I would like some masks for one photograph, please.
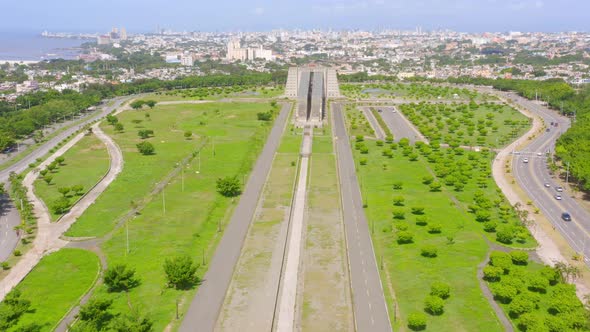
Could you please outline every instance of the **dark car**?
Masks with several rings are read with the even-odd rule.
[[[564,212],[563,214],[562,212],[561,218],[565,221],[571,221],[572,219],[570,214],[566,212]]]

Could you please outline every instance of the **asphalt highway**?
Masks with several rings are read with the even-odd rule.
[[[6,183],[11,172],[19,173],[27,169],[29,164],[34,163],[36,159],[44,156],[61,141],[87,124],[104,117],[115,109],[119,107],[126,101],[136,96],[127,96],[125,97],[120,97],[110,100],[106,100],[105,103],[113,101],[112,106],[102,105],[100,111],[79,124],[71,127],[65,130],[46,142],[21,160],[1,171],[0,172],[0,183]],[[18,242],[19,236],[13,228],[21,223],[19,212],[13,205],[21,203],[17,202],[11,203],[6,199],[0,203],[0,261],[3,261],[10,256],[15,247]]]
[[[386,124],[390,129],[396,141],[398,141],[402,138],[408,138],[412,144],[419,140],[424,140],[420,132],[398,111],[396,107],[388,106],[381,106],[376,108],[382,111],[379,113]]]
[[[563,192],[557,192],[556,187],[560,185],[550,176],[546,153],[554,151],[556,139],[570,127],[570,120],[543,106],[512,94],[504,94],[509,98],[543,118],[547,127],[550,131],[545,131],[531,142],[526,148],[513,154],[513,172],[518,183],[526,192],[534,203],[543,213],[557,230],[562,234],[576,252],[583,253],[586,264],[590,263],[587,257],[590,253],[590,243],[589,239],[590,227],[590,214],[572,198],[565,188]],[[561,216],[563,212],[567,212],[572,216],[572,221],[564,221]],[[557,194],[561,195],[561,201],[554,198]],[[557,127],[549,125],[551,122],[558,123]],[[544,186],[546,182],[550,187]],[[527,158],[528,162],[523,161]]]
[[[375,332],[392,330],[373,247],[369,231],[369,225],[364,212],[361,194],[355,168],[351,147],[345,127],[344,117],[340,104],[332,103],[334,119],[334,131],[336,138],[336,150],[338,158],[338,171],[340,179],[342,205],[349,265],[356,331],[362,332],[367,331]]]
[[[199,331],[209,332],[214,330],[220,311],[236,265],[250,224],[253,218],[258,201],[272,164],[273,157],[277,149],[291,108],[291,104],[283,104],[282,110],[277,118],[263,149],[250,175],[243,193],[211,261],[203,280],[189,308],[179,329],[180,332]]]

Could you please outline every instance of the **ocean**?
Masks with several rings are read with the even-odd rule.
[[[69,39],[45,38],[41,36],[41,32],[6,32],[0,31],[0,64],[4,61],[39,61],[58,58],[69,59],[75,59],[80,52],[79,47],[82,44],[91,40]]]

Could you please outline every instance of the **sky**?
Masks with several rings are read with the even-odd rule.
[[[590,0],[296,0],[213,0],[25,0],[4,0],[1,7],[3,13],[0,22],[0,31],[44,31],[100,32],[123,26],[130,32],[154,32],[158,27],[182,31],[265,31],[273,29],[384,29],[414,29],[420,25],[423,30],[442,29],[470,32],[541,31],[590,31]]]

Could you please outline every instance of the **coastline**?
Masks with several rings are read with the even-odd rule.
[[[6,60],[0,59],[0,65],[3,64],[8,63],[11,65],[18,64],[22,64],[26,65],[39,63],[42,60]]]

